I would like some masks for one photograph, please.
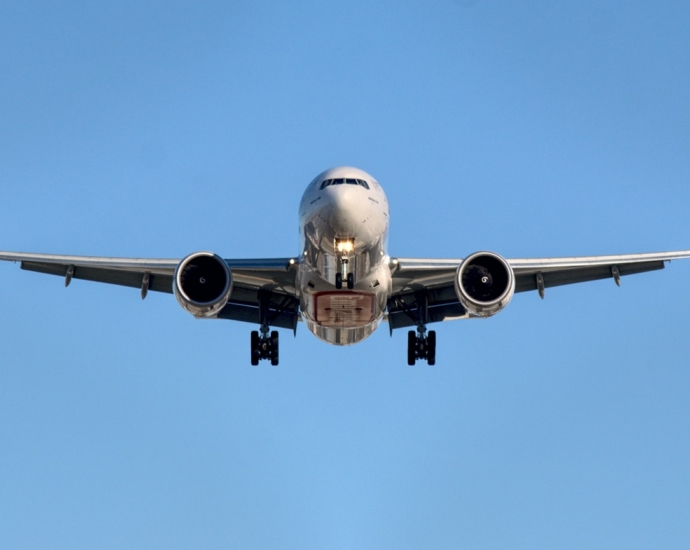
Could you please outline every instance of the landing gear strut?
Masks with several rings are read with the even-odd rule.
[[[268,359],[274,367],[279,364],[279,333],[276,331],[271,331],[269,336],[268,306],[270,299],[270,292],[265,292],[259,291],[259,307],[261,327],[260,331],[251,331],[251,365],[257,366],[260,360]]]
[[[432,330],[425,336],[426,328],[422,325],[415,331],[408,331],[408,365],[413,366],[417,359],[426,360],[429,365],[435,365],[436,351],[436,332]]]
[[[416,318],[417,330],[408,332],[408,348],[407,352],[408,360],[408,365],[413,366],[417,359],[427,361],[428,365],[435,365],[436,353],[436,332],[432,330],[427,333],[426,326],[428,318],[428,296],[426,291],[422,290],[415,293],[415,299],[417,303],[417,314]]]

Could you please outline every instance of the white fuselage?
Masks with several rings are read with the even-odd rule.
[[[299,212],[299,224],[301,257],[296,284],[300,296],[302,317],[310,331],[326,342],[338,345],[353,344],[369,336],[382,320],[391,288],[391,277],[387,247],[389,219],[388,201],[382,188],[371,175],[353,167],[338,167],[323,172],[310,183],[301,200]]]

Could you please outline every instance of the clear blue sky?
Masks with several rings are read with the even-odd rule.
[[[297,253],[297,205],[305,185],[323,169],[344,163],[372,172],[389,194],[392,256],[459,257],[484,248],[512,257],[648,252],[690,248],[690,8],[686,2],[437,0],[429,2],[0,2],[0,250],[145,257],[179,257],[204,248],[228,257],[288,256]],[[170,296],[151,293],[143,303],[136,290],[76,281],[65,291],[62,280],[0,264],[0,548],[498,549],[571,548],[634,549],[681,548],[690,546],[690,379],[688,333],[690,262],[677,261],[664,271],[624,279],[621,290],[611,280],[549,290],[543,303],[536,294],[518,295],[504,312],[489,320],[438,325],[438,366],[405,366],[405,331],[389,336],[385,325],[363,344],[341,349],[321,343],[300,325],[296,339],[283,331],[280,368],[248,366],[250,324],[193,320]]]

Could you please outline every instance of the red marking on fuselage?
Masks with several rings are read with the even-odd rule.
[[[314,294],[314,313],[313,317],[318,324],[326,327],[347,328],[364,326],[374,321],[374,301],[375,297],[373,293],[353,291],[328,291]]]

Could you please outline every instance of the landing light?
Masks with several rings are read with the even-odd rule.
[[[351,239],[336,239],[335,243],[337,251],[341,253],[348,253],[354,251],[354,241]]]

